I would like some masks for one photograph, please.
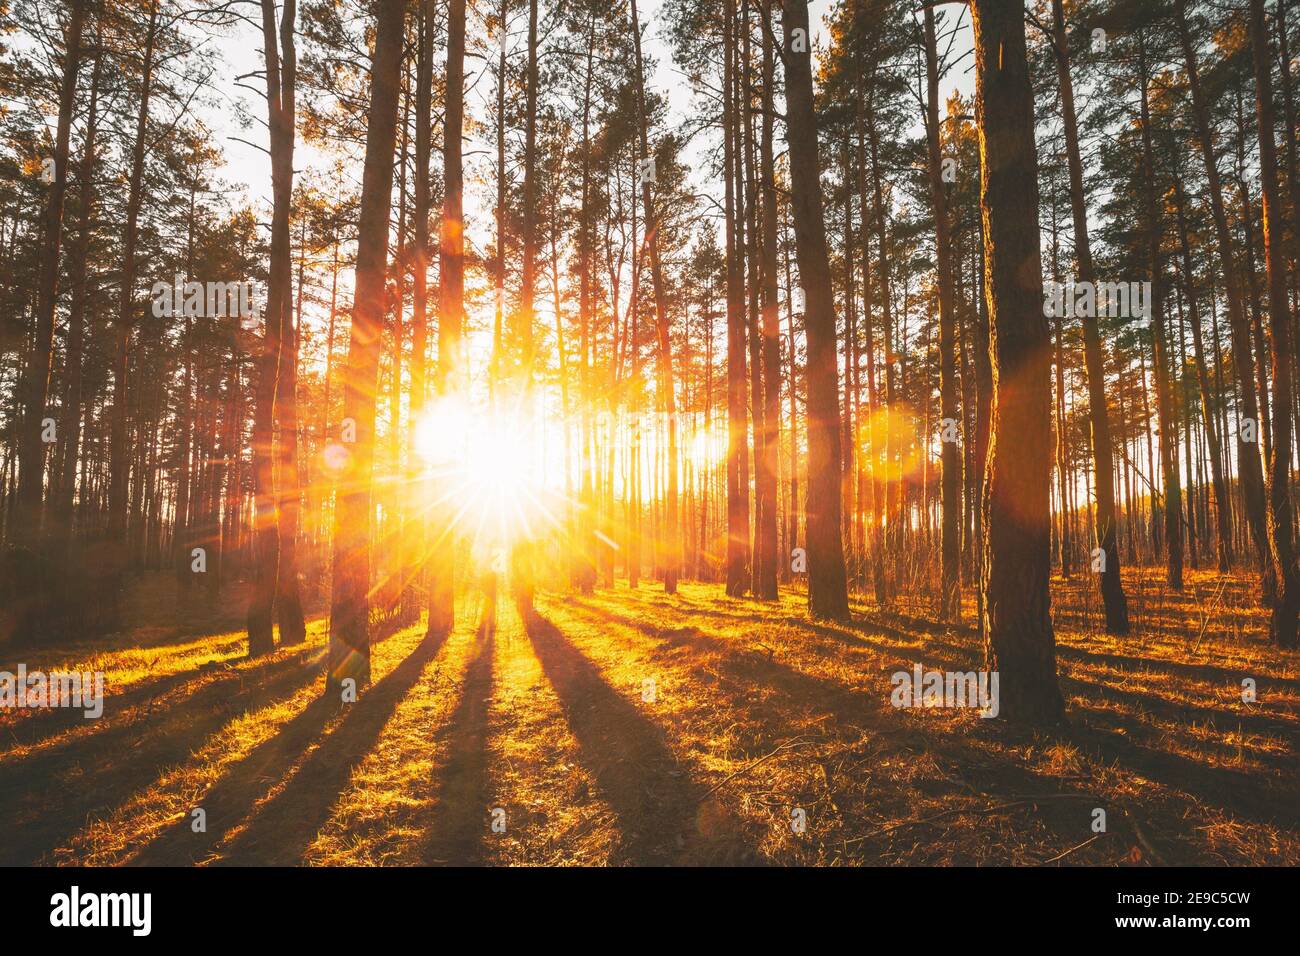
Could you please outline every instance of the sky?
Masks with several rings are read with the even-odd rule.
[[[232,200],[242,194],[247,202],[264,211],[271,206],[269,156],[262,150],[267,144],[267,131],[260,122],[245,130],[237,123],[235,105],[240,103],[249,114],[264,120],[265,101],[239,84],[261,87],[261,78],[247,76],[263,68],[261,30],[250,23],[239,23],[223,33],[209,36],[200,45],[200,57],[208,59],[213,72],[210,93],[217,107],[201,107],[200,118],[208,125],[224,151],[224,161],[217,173],[233,191]],[[670,128],[685,118],[691,110],[691,90],[676,69],[659,15],[665,0],[639,0],[639,14],[648,27],[645,46],[646,57],[655,61],[652,88],[668,97],[669,109],[667,124]],[[481,115],[488,99],[494,96],[494,80],[489,76],[474,89],[475,70],[480,69],[483,61],[473,58],[467,60],[467,87],[473,88],[466,112]],[[332,165],[332,159],[299,139],[295,157],[295,173],[298,180],[311,171],[323,172]],[[966,96],[973,92],[974,78],[969,55],[941,84],[941,101],[956,87]],[[812,0],[809,7],[815,47],[824,47],[827,40],[825,22],[836,0]],[[962,15],[962,27],[953,45],[953,51],[969,50],[972,41],[968,17],[956,3],[944,5],[950,15]],[[517,13],[512,20],[511,56],[523,56],[523,33],[527,18]],[[466,212],[468,220],[493,218],[475,215],[476,196],[466,195]],[[474,144],[467,147],[467,179],[472,176]],[[359,187],[360,165],[354,163],[347,170]],[[715,184],[705,181],[696,184],[701,192],[711,191]],[[472,14],[469,30],[472,39],[479,19]],[[52,137],[56,116],[47,117]],[[913,133],[921,133],[920,112]],[[440,62],[443,51],[435,51],[435,60]]]
[[[269,218],[270,201],[269,158],[265,152],[231,137],[265,145],[266,129],[259,124],[245,130],[237,127],[233,109],[204,115],[204,119],[224,141],[225,163],[219,175]],[[241,102],[255,116],[264,116],[264,100],[237,86],[236,78],[263,68],[261,31],[247,23],[209,41],[219,64],[213,79],[217,97],[228,103]],[[668,128],[684,120],[692,110],[691,89],[677,70],[659,13],[666,0],[639,0],[639,15],[648,26],[644,47],[647,57],[656,63],[650,82],[653,89],[668,97]],[[492,171],[485,164],[494,162],[493,144],[469,141],[466,147],[466,197],[467,239],[481,249],[492,241],[491,191],[474,184],[476,166],[482,166],[486,179]],[[491,322],[492,299],[480,276],[471,276],[466,302],[470,328],[471,364],[486,361],[487,337],[473,334],[474,328],[484,331]],[[487,115],[489,102],[495,98],[495,78],[489,75],[476,84],[476,71],[484,68],[484,60],[470,57],[467,61],[468,115]],[[332,164],[331,158],[301,141],[295,156],[297,183],[311,170],[324,171]],[[812,0],[810,14],[815,49],[824,48],[829,39],[825,22],[834,7],[834,0]],[[941,84],[942,101],[956,87],[968,96],[974,89],[974,76],[969,55]],[[526,13],[518,12],[511,20],[510,56],[525,57]],[[968,15],[958,4],[945,7],[949,17],[960,16],[962,26],[951,47],[958,52],[969,48],[972,42]],[[696,193],[718,192],[720,185],[710,180],[704,162],[687,162],[701,181],[694,184]],[[468,32],[472,45],[484,22],[471,11]],[[344,166],[355,187],[359,187],[361,166],[359,161]],[[538,320],[545,329],[553,319],[544,300],[538,307]],[[351,288],[350,275],[341,279],[341,291],[346,298]],[[918,109],[913,135],[922,134],[921,116]],[[445,51],[435,51],[435,69],[440,69]],[[304,329],[309,340],[320,330]],[[305,326],[320,325],[309,316]],[[258,78],[243,81],[256,86]]]
[[[261,33],[250,26],[239,26],[227,36],[213,38],[212,49],[226,64],[213,79],[218,95],[228,101],[241,100],[261,117],[265,106],[235,85],[235,78],[262,68]],[[669,104],[669,125],[685,117],[690,109],[691,90],[676,70],[658,15],[665,0],[642,0],[638,5],[642,21],[649,23],[645,53],[657,63],[651,85],[662,94],[666,92]],[[223,177],[246,191],[249,197],[270,205],[269,159],[262,151],[230,139],[225,142],[226,164],[222,172]],[[809,8],[815,43],[824,47],[828,36],[824,23],[834,4],[834,0],[813,0]],[[265,129],[237,130],[229,116],[217,115],[205,118],[219,134],[239,136],[265,145]],[[965,71],[971,62],[969,56],[954,74],[944,79],[940,97],[944,100],[955,86],[968,96],[974,89],[973,72]],[[325,157],[301,146],[296,164],[300,171],[311,165],[325,165]],[[523,55],[520,18],[518,14],[512,24],[511,55]],[[963,27],[954,44],[954,50],[968,49],[971,43],[968,17],[963,17]],[[480,98],[493,96],[493,84],[489,78],[476,89]],[[481,60],[467,60],[467,70],[479,69]],[[948,12],[956,14],[959,5],[948,5]],[[467,85],[473,85],[473,74],[467,76]]]
[[[264,151],[268,133],[260,121],[245,129],[238,123],[236,103],[258,120],[265,118],[265,99],[253,91],[265,85],[261,77],[249,76],[264,68],[261,30],[252,23],[239,23],[202,41],[199,56],[212,70],[210,102],[196,105],[201,120],[208,126],[224,151],[224,161],[216,173],[229,189],[227,197],[234,205],[250,204],[269,222],[271,202],[269,155]],[[668,129],[682,122],[691,113],[691,88],[678,73],[659,13],[666,0],[639,0],[639,14],[648,25],[644,45],[646,55],[656,66],[649,85],[668,99]],[[491,192],[475,182],[476,167],[495,161],[489,144],[469,142],[466,148],[467,195],[464,199],[469,243],[484,249],[492,240]],[[466,306],[470,325],[471,363],[485,362],[486,338],[473,332],[489,327],[493,300],[482,276],[470,275]],[[484,60],[470,57],[467,61],[468,115],[487,116],[489,100],[495,97],[495,78],[489,75],[476,84],[476,72],[484,68]],[[295,156],[296,184],[331,168],[335,159],[299,139]],[[309,306],[303,322],[304,346],[323,359],[324,318]],[[825,24],[835,0],[813,0],[809,7],[815,49],[824,48],[829,38]],[[969,96],[975,84],[969,56],[942,82],[942,100],[956,87]],[[525,57],[526,12],[511,18],[510,56]],[[945,6],[950,16],[959,16],[963,25],[951,48],[959,53],[972,45],[967,13],[956,4]],[[699,181],[693,184],[695,193],[715,193],[720,189],[703,162],[688,162]],[[553,318],[547,303],[547,280],[543,278],[537,318],[541,329],[549,328]],[[360,188],[361,155],[342,165],[354,188]],[[485,30],[482,19],[472,13],[468,28],[471,44]],[[340,278],[340,293],[344,303],[350,298],[351,276],[345,272]],[[921,135],[921,117],[918,109],[913,135]],[[444,50],[436,50],[435,69],[440,69]],[[553,416],[540,409],[543,423],[553,422]]]

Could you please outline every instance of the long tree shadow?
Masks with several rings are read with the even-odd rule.
[[[807,621],[802,625],[806,630],[852,645],[911,658],[923,651],[927,663],[940,664],[959,671],[983,666],[980,648],[951,642],[949,625],[896,614],[887,615],[876,613],[839,625]],[[1236,729],[1290,737],[1296,730],[1294,722],[1267,714],[1246,714],[1192,704],[1151,693],[1119,690],[1063,671],[1059,677],[1066,690],[1077,687],[1085,694],[1115,702],[1134,705],[1175,722],[1216,726],[1220,722],[1227,722]],[[1166,660],[1085,653],[1057,643],[1058,658],[1089,665],[1151,664],[1156,667],[1177,664]],[[1241,675],[1213,666],[1177,665],[1187,669],[1187,675],[1207,680],[1224,675],[1234,684]],[[1260,676],[1261,689],[1286,686],[1289,682]],[[915,627],[919,633],[907,631],[906,627]],[[894,638],[893,642],[885,640],[882,634]],[[1170,667],[1170,674],[1182,673]]]
[[[348,705],[344,718],[306,759],[280,792],[259,808],[249,824],[221,854],[221,865],[298,865],[350,781],[353,771],[369,755],[395,710],[446,642],[446,634],[423,640],[399,665],[365,691],[356,702]]]
[[[724,666],[752,685],[771,685],[800,700],[814,702],[839,720],[867,727],[865,719],[869,713],[854,699],[860,695],[840,684],[827,682],[777,661],[770,656],[739,645],[722,637],[709,634],[693,626],[665,629],[646,619],[618,613],[605,608],[584,607],[582,611],[597,620],[605,618],[642,633],[667,645],[687,648],[697,653],[715,654]],[[844,637],[841,632],[833,632],[836,637]]]
[[[1209,683],[1234,684],[1240,685],[1242,677],[1253,677],[1257,683],[1257,690],[1261,693],[1277,690],[1300,691],[1300,680],[1279,677],[1268,673],[1251,673],[1242,668],[1231,669],[1213,665],[1191,663],[1160,658],[1144,658],[1089,650],[1058,643],[1057,649],[1058,657],[1079,663],[1113,667],[1118,670],[1144,671],[1149,670],[1163,671],[1172,677],[1199,680]]]
[[[127,691],[112,693],[106,682],[104,700],[105,718],[110,719],[146,704],[151,713],[160,701],[165,708],[194,704],[185,697],[195,697],[201,692],[210,693],[212,683],[217,682],[226,687],[262,673],[273,674],[307,658],[318,656],[321,651],[320,644],[312,644],[253,661],[245,657],[211,661],[171,674],[139,681]],[[85,726],[90,730],[98,729],[88,726],[81,709],[55,708],[36,713],[17,722],[3,731],[9,745],[32,746],[72,728]],[[177,689],[187,692],[174,699],[168,699]],[[5,759],[4,751],[0,749],[0,767]]]
[[[447,738],[449,757],[439,772],[441,785],[432,825],[421,854],[423,861],[429,864],[471,865],[483,863],[483,838],[489,819],[487,784],[489,753],[489,701],[493,685],[495,627],[482,627],[480,631],[474,656],[466,671],[461,699],[444,733]]]
[[[1300,794],[1294,784],[1282,785],[1277,777],[1246,773],[1226,767],[1212,766],[1084,726],[1067,726],[1051,734],[1059,739],[1097,752],[1108,760],[1186,795],[1196,802],[1218,807],[1244,820],[1294,829],[1300,810]],[[754,652],[736,648],[735,643],[688,626],[668,632],[644,620],[601,608],[585,612],[610,618],[662,641],[720,654],[723,664],[752,682],[769,681],[798,700],[812,702],[841,721],[863,725],[868,712],[859,702],[861,695],[837,681],[820,679]],[[1123,728],[1131,738],[1145,735],[1140,721],[1129,717]],[[1013,728],[996,728],[1008,741],[1029,739],[1025,734]],[[975,743],[953,740],[948,743],[954,753]],[[977,761],[987,762],[976,746],[969,755]],[[882,686],[881,700],[888,698],[888,688]],[[1080,792],[1062,789],[1062,795]],[[1071,678],[1062,677],[1068,688]]]
[[[1265,714],[1242,713],[1238,711],[1196,705],[1164,697],[1160,694],[1123,690],[1095,680],[1073,674],[1061,673],[1058,678],[1065,693],[1076,692],[1087,698],[1127,706],[1138,712],[1146,711],[1161,719],[1186,726],[1197,726],[1221,732],[1224,727],[1237,732],[1244,731],[1294,740],[1297,729],[1297,723]],[[1130,722],[1136,718],[1131,715],[1126,715]]]
[[[315,697],[300,713],[290,720],[272,737],[255,748],[236,764],[226,769],[217,783],[195,801],[205,811],[206,833],[193,833],[188,815],[156,837],[130,860],[131,865],[164,866],[189,865],[206,859],[256,802],[273,787],[320,733],[331,717],[338,713],[339,703],[331,698]]]
[[[697,826],[697,812],[704,794],[690,779],[689,767],[681,764],[666,742],[663,732],[606,682],[595,665],[579,651],[549,619],[536,612],[525,621],[525,628],[544,673],[558,696],[568,724],[581,750],[581,761],[595,779],[599,791],[618,817],[619,843],[611,862],[650,865],[667,864],[686,857],[701,839],[710,838]]]
[[[0,844],[0,866],[34,862],[59,847],[90,820],[118,805],[168,767],[186,759],[221,727],[275,699],[291,695],[319,675],[322,653],[310,656],[296,655],[280,660],[276,666],[227,681],[216,681],[184,699],[183,706],[173,706],[140,722],[125,722],[111,729],[77,738],[72,742],[8,766],[0,776],[0,816],[9,828],[9,835]]]
[[[1197,724],[1217,727],[1220,722],[1231,724],[1235,729],[1288,737],[1295,733],[1295,723],[1278,716],[1266,714],[1248,714],[1187,703],[1155,693],[1117,689],[1072,673],[1062,671],[1059,676],[1064,690],[1078,689],[1083,695],[1104,699],[1113,703],[1126,704],[1149,711],[1165,719],[1187,725]],[[837,626],[808,623],[806,628],[825,636],[849,641],[849,633],[840,627],[850,627],[861,635],[861,643],[885,651],[914,656],[922,650],[929,663],[937,663],[960,670],[983,667],[979,647],[961,645],[941,639],[945,634],[942,625],[930,624],[927,637],[911,635],[916,644],[911,648],[885,641],[870,628],[900,640],[908,639],[908,632],[878,616],[848,625]],[[1057,643],[1057,654],[1060,659],[1087,665],[1101,664],[1110,659],[1107,655],[1082,654],[1067,646]],[[1238,676],[1219,668],[1197,668],[1197,677],[1220,672],[1228,675],[1235,681]],[[1120,657],[1118,661],[1144,663],[1148,659]],[[919,619],[897,618],[902,621],[915,621],[919,627],[927,623]],[[1173,663],[1155,659],[1151,664]],[[1286,682],[1269,682],[1270,687]]]
[[[144,687],[138,695],[132,692],[130,705],[122,698],[106,696],[103,717],[93,721],[84,720],[80,710],[73,711],[73,728],[84,728],[84,732],[65,735],[63,739],[50,740],[46,745],[24,756],[5,755],[0,761],[0,794],[11,777],[36,778],[87,755],[112,748],[124,739],[137,738],[175,713],[219,708],[232,697],[249,687],[270,681],[287,672],[295,672],[306,663],[316,664],[324,657],[320,646],[309,646],[292,653],[265,658],[247,667],[213,669],[198,680],[180,681],[160,689],[158,696],[149,695]],[[39,736],[33,743],[39,743],[59,735],[53,734]]]
[[[1034,818],[1063,842],[1073,837],[1077,821],[1059,801],[1082,797],[1086,794],[1010,761],[989,759],[983,742],[933,734],[908,721],[904,712],[886,707],[888,684],[878,697],[802,671],[729,640],[688,627],[665,630],[646,620],[601,608],[585,611],[595,620],[612,621],[674,647],[709,656],[736,678],[730,691],[720,684],[715,691],[726,696],[729,709],[755,717],[764,729],[765,745],[790,736],[793,728],[815,724],[842,746],[857,749],[865,744],[873,752],[882,747],[913,755],[919,742],[952,767],[960,767],[970,797],[1012,798],[1027,794],[1046,795]],[[915,815],[916,794],[891,781],[873,791],[872,811],[895,821]],[[892,838],[886,830],[882,836],[859,836],[850,855],[870,861],[889,848]],[[773,688],[777,693],[756,703],[754,688]],[[984,727],[977,734],[1007,734],[1006,728]],[[817,719],[817,715],[830,715],[835,721],[829,725]]]
[[[897,642],[888,641],[878,633],[867,634],[864,629],[792,618],[784,619],[807,631],[857,650],[885,656],[895,656],[903,660],[914,660],[920,651],[925,651],[927,662],[944,664],[957,669],[975,666],[974,650],[959,646],[925,641],[916,635],[910,635],[898,628],[882,624],[876,625],[880,631],[896,638]],[[702,649],[720,650],[732,655],[752,655],[756,662],[769,661],[781,668],[770,655],[761,655],[753,651],[754,645],[748,647],[722,637],[706,634],[694,625],[666,628],[646,619],[625,615],[602,606],[571,598],[566,605],[585,614],[605,615],[669,644],[692,644]],[[700,609],[700,613],[721,618],[743,617],[731,613]],[[786,668],[792,673],[803,673]]]

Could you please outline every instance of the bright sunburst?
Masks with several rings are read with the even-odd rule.
[[[414,449],[427,466],[435,500],[449,506],[456,533],[470,533],[477,541],[506,544],[521,537],[532,537],[542,527],[552,523],[537,472],[540,450],[532,431],[511,414],[481,410],[459,397],[449,397],[433,402],[415,424]]]

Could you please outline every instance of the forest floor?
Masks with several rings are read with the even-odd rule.
[[[936,624],[919,608],[884,611],[856,603],[852,625],[811,623],[797,592],[771,604],[722,598],[717,585],[684,584],[674,598],[654,584],[575,595],[539,595],[536,620],[526,627],[503,595],[496,630],[477,627],[482,597],[464,595],[461,624],[444,640],[425,642],[421,627],[398,630],[373,645],[373,683],[354,704],[321,700],[324,608],[315,607],[306,644],[251,661],[245,657],[241,592],[233,587],[214,608],[195,598],[182,613],[169,576],[146,576],[132,594],[132,627],[105,640],[22,656],[29,670],[102,670],[108,695],[102,719],[85,720],[80,711],[0,711],[0,864],[869,864],[1140,865],[1300,863],[1300,655],[1268,646],[1252,578],[1192,571],[1184,595],[1167,594],[1156,568],[1126,573],[1136,631],[1121,641],[1099,633],[1095,589],[1082,579],[1053,582],[1060,672],[1070,725],[1053,732],[1022,732],[961,708],[894,708],[891,675],[920,663],[928,670],[967,671],[983,666],[970,605],[963,625]],[[16,671],[16,652],[0,650],[0,670]],[[1256,681],[1256,702],[1242,701],[1244,678]],[[206,812],[205,832],[192,827],[196,807]],[[1106,832],[1093,832],[1098,807],[1106,812]]]

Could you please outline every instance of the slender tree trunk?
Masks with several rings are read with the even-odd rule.
[[[778,596],[778,518],[777,511],[781,400],[781,352],[778,292],[777,233],[778,208],[774,154],[774,54],[770,30],[764,29],[762,33],[762,110],[760,146],[760,197],[762,204],[761,240],[763,397],[764,405],[762,454],[756,477],[759,494],[767,504],[760,512],[756,561],[758,567],[756,597],[763,600],[775,600]],[[770,7],[765,4],[759,15],[770,19]]]
[[[927,80],[926,126],[931,199],[935,217],[937,270],[938,274],[941,426],[942,500],[942,569],[940,616],[945,621],[960,616],[961,498],[961,462],[959,445],[949,428],[955,433],[958,415],[955,348],[956,325],[953,286],[953,268],[947,193],[943,182],[939,106],[939,69],[933,6],[925,6],[924,27]]]
[[[748,455],[748,429],[745,392],[746,376],[744,299],[741,245],[736,235],[738,220],[736,187],[739,152],[737,124],[735,0],[727,0],[724,30],[724,88],[723,103],[727,294],[727,401],[728,417],[726,594],[733,597],[743,596],[747,587],[746,562],[749,521],[748,483],[744,478],[744,462]]]
[[[161,6],[160,0],[152,0],[143,54],[140,93],[127,198],[114,351],[114,385],[110,440],[110,463],[108,539],[114,552],[111,576],[124,573],[130,562],[128,531],[129,476],[131,452],[128,441],[128,383],[131,333],[136,320],[134,288],[137,274],[137,249],[139,238],[139,217],[144,195],[144,165],[150,103],[154,80],[155,56]],[[115,624],[119,607],[120,585],[117,589],[108,616]]]
[[[1183,587],[1183,538],[1181,518],[1182,495],[1177,452],[1178,418],[1176,403],[1169,380],[1171,366],[1166,338],[1164,310],[1164,281],[1161,252],[1163,224],[1154,162],[1149,104],[1149,78],[1145,35],[1139,32],[1140,113],[1143,148],[1144,201],[1151,276],[1150,308],[1153,349],[1153,377],[1155,381],[1164,495],[1164,531],[1167,547],[1167,577],[1169,588],[1180,593]],[[1098,490],[1100,494],[1102,477],[1098,474]]]
[[[666,417],[668,454],[668,475],[665,506],[666,524],[662,535],[656,535],[659,553],[656,562],[663,567],[665,593],[675,593],[681,564],[681,546],[679,538],[678,469],[678,432],[669,318],[660,259],[657,215],[649,182],[642,176],[642,200],[645,211],[645,243],[649,251],[657,334],[657,374],[660,407]],[[630,9],[634,44],[639,143],[642,158],[650,158],[647,128],[649,123],[645,99],[645,83],[641,47],[641,32],[636,0],[631,0]]]
[[[782,255],[787,291],[787,346],[789,369],[788,391],[790,448],[789,453],[789,475],[788,550],[783,562],[786,567],[792,567],[792,551],[799,546],[799,434],[797,412],[797,387],[799,379],[797,360],[796,335],[792,297],[793,288],[790,272],[788,223],[783,229],[783,250]]]
[[[326,693],[338,693],[344,680],[353,679],[359,687],[370,680],[369,603],[370,577],[370,534],[376,398],[382,334],[393,171],[404,20],[406,0],[376,0],[376,36],[371,68],[371,85],[359,224],[354,303],[344,391],[345,436],[355,432],[350,459],[337,497],[333,549],[334,573]]]
[[[817,124],[813,98],[811,45],[807,5],[800,0],[783,0],[784,55],[793,217],[799,273],[806,300],[807,370],[807,415],[809,492],[806,504],[809,576],[809,608],[813,616],[840,620],[849,618],[846,574],[841,533],[839,397],[834,301],[822,204]]]
[[[1054,635],[1050,611],[1050,479],[1051,473],[1050,338],[1044,314],[1038,227],[1037,165],[1033,110],[1021,6],[996,0],[974,0],[971,5],[977,69],[977,116],[981,161],[981,211],[987,230],[985,241],[986,294],[992,323],[995,401],[987,479],[987,564],[984,570],[987,668],[1000,674],[1000,715],[1018,723],[1051,724],[1063,719],[1063,703],[1057,682]]]
[[[1126,635],[1129,630],[1127,603],[1121,577],[1121,562],[1117,544],[1117,523],[1113,486],[1113,452],[1105,384],[1105,360],[1096,314],[1082,317],[1093,465],[1097,477],[1096,524],[1103,561],[1100,579],[1107,634]],[[1064,13],[1062,0],[1052,0],[1053,24],[1052,38],[1062,99],[1078,277],[1081,282],[1095,285],[1097,276],[1092,257],[1083,184],[1083,176]]]
[[[874,187],[882,317],[882,345],[885,385],[884,420],[879,427],[873,422],[873,435],[883,432],[880,450],[876,450],[873,436],[873,457],[876,465],[883,474],[877,483],[874,528],[874,587],[877,603],[883,607],[892,600],[895,570],[888,567],[886,532],[891,540],[894,536],[894,514],[891,506],[895,496],[893,458],[896,443],[890,415],[895,409],[895,376],[892,349],[893,310],[886,210],[879,159],[879,133],[875,123],[867,123]]]
[[[589,19],[583,91],[581,196],[577,239],[581,357],[580,368],[581,430],[581,483],[579,516],[578,559],[580,563],[577,584],[580,591],[590,593],[595,586],[599,550],[594,536],[597,505],[595,483],[595,433],[593,415],[595,398],[592,385],[591,354],[593,337],[591,320],[592,304],[592,220],[591,197],[592,185],[591,118],[596,16],[594,9]],[[503,101],[498,99],[499,110]]]
[[[99,93],[103,66],[102,20],[96,19],[96,54],[92,73],[84,142],[79,168],[78,221],[76,238],[72,245],[69,272],[72,284],[67,351],[65,360],[66,378],[63,403],[67,418],[60,486],[56,506],[56,524],[66,543],[71,544],[74,521],[74,496],[82,433],[83,391],[83,367],[88,306],[90,299],[89,256],[95,197],[94,180],[99,119]],[[188,427],[183,436],[182,461],[188,460],[189,432]],[[187,397],[189,393],[191,362],[187,359],[185,385]],[[184,497],[178,499],[178,512],[185,514]]]
[[[298,565],[298,542],[300,533],[303,487],[299,454],[298,375],[299,332],[302,310],[303,261],[306,255],[305,220],[300,235],[301,244],[298,279],[297,308],[292,308],[287,294],[284,306],[276,406],[278,471],[276,479],[279,490],[279,560],[277,578],[276,610],[281,644],[290,646],[302,643],[306,636],[304,614],[301,601]],[[292,44],[292,23],[282,24],[282,31],[289,32],[288,43]],[[286,11],[293,5],[286,3]]]
[[[82,56],[82,43],[87,7],[86,0],[75,0],[70,5],[69,21],[64,39],[64,61],[55,138],[54,177],[48,192],[42,218],[42,240],[35,337],[23,377],[23,413],[18,453],[18,480],[15,515],[15,540],[34,546],[40,533],[45,453],[43,437],[53,356],[54,324],[57,301],[64,200],[66,195],[70,134],[78,75]]]
[[[531,392],[534,367],[534,318],[536,285],[537,233],[536,190],[538,88],[539,84],[537,47],[538,41],[538,0],[529,0],[529,15],[525,107],[525,139],[523,181],[521,297],[512,344],[518,348],[520,357],[519,377],[520,387],[525,395]]]
[[[262,0],[261,6],[266,75],[273,200],[270,265],[265,316],[265,338],[258,362],[253,435],[254,521],[254,571],[247,617],[250,656],[268,653],[274,648],[273,627],[275,599],[277,595],[281,538],[279,506],[275,484],[278,449],[275,439],[276,407],[281,394],[282,351],[286,326],[291,330],[291,277],[292,271],[290,225],[294,128],[293,91],[294,52],[292,18],[281,24],[281,30],[288,40],[288,47],[281,52],[276,29],[274,0]],[[287,0],[283,16],[293,17],[295,0]]]
[[[1278,161],[1274,136],[1275,127],[1269,41],[1265,23],[1263,0],[1250,0],[1250,29],[1256,86],[1256,106],[1262,190],[1264,244],[1267,273],[1273,385],[1272,408],[1273,438],[1270,465],[1268,525],[1269,546],[1277,592],[1271,615],[1270,637],[1279,646],[1289,648],[1297,645],[1297,614],[1300,609],[1300,583],[1295,556],[1290,481],[1291,447],[1293,435],[1292,354],[1292,316],[1287,292],[1288,276],[1283,244],[1282,210],[1277,175]]]
[[[1195,133],[1205,168],[1231,330],[1232,352],[1238,386],[1241,417],[1255,422],[1257,439],[1253,442],[1242,441],[1242,428],[1238,430],[1238,476],[1242,491],[1245,514],[1262,572],[1262,592],[1265,603],[1271,604],[1275,584],[1265,521],[1265,499],[1263,475],[1258,443],[1260,412],[1255,390],[1255,362],[1251,348],[1251,336],[1243,304],[1232,235],[1228,227],[1207,104],[1200,83],[1197,58],[1185,12],[1185,0],[1175,0],[1174,11],[1191,93]]]
[[[444,201],[439,245],[440,267],[437,390],[441,399],[452,404],[462,396],[462,379],[466,372],[463,361],[464,269],[462,135],[463,130],[465,33],[466,9],[465,0],[450,0],[448,8],[448,41],[446,67],[443,155]],[[431,638],[448,633],[455,624],[455,551],[454,502],[442,501],[437,508],[436,533],[430,545],[432,575],[427,633]]]
[[[418,11],[415,120],[414,225],[412,256],[412,344],[409,405],[412,435],[419,425],[427,396],[429,232],[431,198],[431,180],[432,74],[434,47],[434,0],[420,0]],[[424,501],[428,499],[428,484],[420,477],[418,456],[410,455],[409,487],[426,493],[408,518],[410,524],[404,545],[404,595],[408,595],[414,590],[418,594],[426,554],[428,524]]]
[[[1231,503],[1228,495],[1222,446],[1220,442],[1214,413],[1215,405],[1214,396],[1206,367],[1201,323],[1198,311],[1194,274],[1185,215],[1185,198],[1180,178],[1175,180],[1175,204],[1184,276],[1187,291],[1194,357],[1206,442],[1208,446],[1214,494],[1217,531],[1218,570],[1226,572],[1231,566],[1233,552]]]

